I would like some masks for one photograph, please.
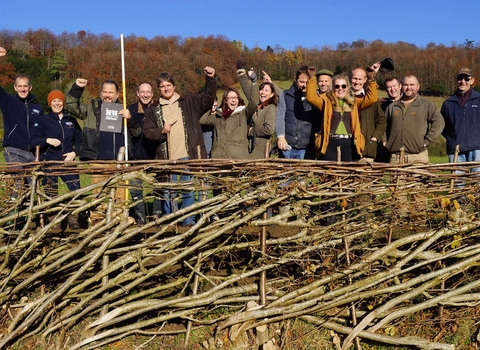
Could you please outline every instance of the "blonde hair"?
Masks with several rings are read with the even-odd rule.
[[[351,89],[351,85],[348,76],[345,74],[339,74],[332,78],[332,88],[333,88],[337,80],[344,80],[347,86],[347,90],[346,94],[343,99],[344,100],[343,109],[340,105],[338,98],[332,90],[326,93],[327,96],[331,102],[335,112],[350,112],[355,104],[355,95]]]

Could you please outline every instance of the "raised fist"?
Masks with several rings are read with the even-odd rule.
[[[88,80],[87,80],[83,78],[77,78],[76,81],[76,85],[80,87],[85,87],[87,84]]]

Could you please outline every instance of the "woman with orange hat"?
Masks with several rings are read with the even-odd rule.
[[[65,95],[59,90],[52,90],[47,97],[48,105],[51,109],[51,111],[38,119],[33,128],[30,140],[30,144],[32,148],[40,145],[40,161],[73,161],[82,143],[82,131],[76,119],[67,115],[63,108],[65,103]],[[68,187],[71,192],[80,188],[80,180],[78,174],[60,174],[60,175],[45,176],[43,182],[45,193],[48,195],[54,196],[58,194],[58,176],[61,178]],[[62,223],[62,229],[65,229],[68,225],[72,228],[78,228],[78,223],[71,219]]]

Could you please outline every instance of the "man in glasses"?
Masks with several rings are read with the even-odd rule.
[[[387,124],[386,117],[379,103],[375,102],[372,106],[360,111],[360,126],[365,138],[365,148],[362,155],[362,161],[373,162],[377,155],[377,148],[386,130]],[[361,98],[365,96],[365,84],[367,81],[367,72],[361,68],[357,68],[352,71],[350,76],[351,88],[356,97]]]
[[[457,88],[453,95],[448,98],[442,105],[441,110],[445,123],[445,127],[442,133],[446,140],[447,153],[450,162],[454,162],[455,158],[455,150],[458,145],[458,162],[475,161],[480,161],[480,94],[472,88],[474,82],[473,71],[469,68],[461,68],[456,75],[456,80]],[[476,167],[470,171],[480,171],[480,167]]]
[[[391,153],[390,163],[429,162],[427,146],[437,138],[443,130],[444,124],[443,117],[433,103],[419,95],[420,84],[416,76],[412,75],[406,75],[402,81],[402,95],[401,99],[389,105],[385,112],[387,119],[387,142],[386,147]]]

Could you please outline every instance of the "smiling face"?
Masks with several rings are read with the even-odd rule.
[[[459,74],[456,79],[457,83],[457,87],[459,91],[463,92],[463,93],[469,90],[474,82],[474,78],[469,76],[465,74]]]
[[[363,88],[367,80],[366,72],[362,69],[358,68],[352,71],[351,79],[352,89],[355,94],[357,94],[362,91]]]
[[[153,96],[153,90],[151,85],[147,83],[142,83],[138,88],[137,92],[137,96],[141,104],[145,106],[149,105],[151,103]]]
[[[101,98],[103,102],[110,103],[116,102],[119,96],[119,93],[114,84],[108,83],[104,83],[102,89],[101,94]]]
[[[325,93],[330,90],[332,79],[333,78],[328,75],[319,75],[317,79],[317,82],[320,93]]]
[[[169,100],[174,96],[175,92],[175,87],[171,82],[167,81],[162,81],[159,86],[160,92],[161,95],[163,99]]]
[[[400,98],[401,90],[401,85],[397,79],[393,79],[393,80],[386,82],[385,85],[388,96],[391,100],[396,100]]]
[[[64,103],[63,102],[60,98],[54,98],[51,102],[51,108],[53,112],[59,114],[62,112]]]
[[[27,97],[30,92],[32,88],[32,87],[29,83],[28,79],[24,77],[18,77],[15,82],[14,87],[14,88],[17,93],[19,97],[23,99]]]
[[[259,92],[259,99],[261,103],[263,103],[268,100],[274,96],[274,92],[272,90],[270,85],[269,84],[265,84],[261,90]]]
[[[420,87],[418,80],[415,76],[408,76],[403,79],[402,84],[402,92],[403,94],[402,99],[405,100],[410,100],[414,99],[417,95]]]
[[[235,110],[238,107],[239,103],[239,99],[237,94],[233,91],[229,91],[226,96],[225,101],[226,99],[226,104],[227,108],[231,110]]]
[[[344,98],[347,92],[349,87],[347,83],[346,79],[340,78],[336,79],[332,82],[332,83],[334,94],[335,94],[337,98],[342,99]]]

